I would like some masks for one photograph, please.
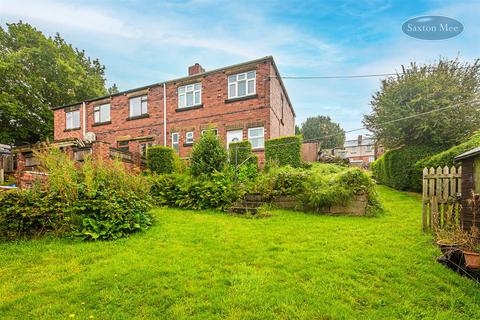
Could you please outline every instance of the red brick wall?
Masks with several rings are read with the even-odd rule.
[[[271,138],[294,135],[295,133],[295,117],[292,111],[292,107],[289,102],[286,93],[281,85],[280,80],[276,77],[280,76],[276,72],[275,68],[271,67],[270,72],[270,106],[271,110],[270,115],[270,124]]]
[[[180,132],[179,150],[181,157],[189,157],[192,147],[184,145],[186,131],[194,131],[194,139],[199,139],[202,129],[209,127],[218,128],[220,139],[226,143],[226,131],[233,129],[243,129],[243,139],[247,140],[248,127],[265,126],[265,140],[274,137],[294,134],[294,118],[285,95],[283,104],[284,114],[283,126],[278,118],[272,115],[274,109],[277,114],[281,111],[281,95],[283,91],[277,79],[268,80],[269,76],[275,73],[271,60],[267,59],[262,61],[213,72],[169,82],[166,86],[167,106],[167,145],[171,146],[171,132]],[[91,131],[96,133],[98,140],[109,142],[113,147],[117,147],[117,140],[125,140],[148,136],[152,136],[154,144],[163,145],[163,85],[156,85],[147,90],[149,118],[136,119],[128,121],[129,99],[134,93],[116,95],[104,101],[91,102],[87,104],[87,132]],[[228,75],[244,72],[256,69],[256,95],[248,99],[236,101],[228,101],[227,81]],[[178,111],[178,87],[198,82],[202,82],[201,108]],[[62,108],[54,111],[55,127],[55,140],[71,137],[82,138],[82,129],[71,131],[65,131],[65,113]],[[101,103],[111,103],[110,124],[93,126],[93,107]],[[131,141],[129,147],[131,152],[138,151],[138,141]],[[259,158],[263,161],[263,151],[257,151]],[[81,114],[81,122],[83,127],[83,120]]]

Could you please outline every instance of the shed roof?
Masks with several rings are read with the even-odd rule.
[[[478,147],[473,149],[472,149],[455,157],[454,160],[457,161],[468,158],[473,157],[480,154],[480,147]]]

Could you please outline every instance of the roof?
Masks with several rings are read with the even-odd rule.
[[[232,68],[239,67],[250,64],[255,63],[266,61],[271,61],[275,71],[278,76],[279,81],[284,91],[287,101],[288,101],[295,118],[296,115],[284,84],[274,60],[272,56],[266,56],[264,57],[240,63],[199,73],[189,76],[182,77],[152,84],[127,90],[118,92],[118,93],[106,95],[85,100],[60,106],[52,107],[52,110],[62,109],[67,107],[74,106],[78,105],[84,102],[87,103],[130,93],[151,88],[154,87],[169,83],[186,80],[190,78],[207,75],[213,73],[225,70]]]
[[[454,160],[457,161],[468,158],[473,157],[480,154],[480,147],[478,147],[473,149],[472,149],[455,157]]]
[[[11,146],[3,144],[0,144],[0,154],[10,154],[11,152]]]
[[[375,144],[375,140],[372,138],[364,137],[362,140],[360,145],[363,146],[373,145]],[[350,140],[346,140],[344,144],[344,147],[355,147],[359,146],[358,141],[358,139],[354,139]]]

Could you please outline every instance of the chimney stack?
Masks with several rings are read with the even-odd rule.
[[[198,63],[193,64],[195,65],[189,66],[188,71],[188,75],[190,76],[201,73],[205,72],[205,69]]]
[[[362,143],[362,138],[363,140],[362,135],[358,135],[358,145],[360,146]]]

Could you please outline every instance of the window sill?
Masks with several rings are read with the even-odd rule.
[[[174,111],[179,112],[180,112],[192,110],[199,109],[203,108],[203,104],[199,104],[201,105],[197,105],[189,107],[178,108]]]
[[[185,143],[184,142],[183,147],[189,147],[193,146],[193,143]]]
[[[141,115],[128,117],[126,120],[128,121],[140,119],[149,118],[149,114],[143,114]]]
[[[226,104],[235,102],[258,98],[258,95],[256,94],[251,94],[253,95],[249,95],[240,97],[232,98],[225,100],[225,102]]]
[[[82,129],[80,128],[82,127],[78,127],[74,128],[64,129],[64,132],[74,131]]]
[[[260,147],[262,148],[252,148],[252,151],[255,152],[263,152],[264,151],[264,147]]]
[[[92,128],[93,127],[99,126],[106,125],[113,123],[110,121],[104,121],[106,122],[100,122],[92,124]]]

